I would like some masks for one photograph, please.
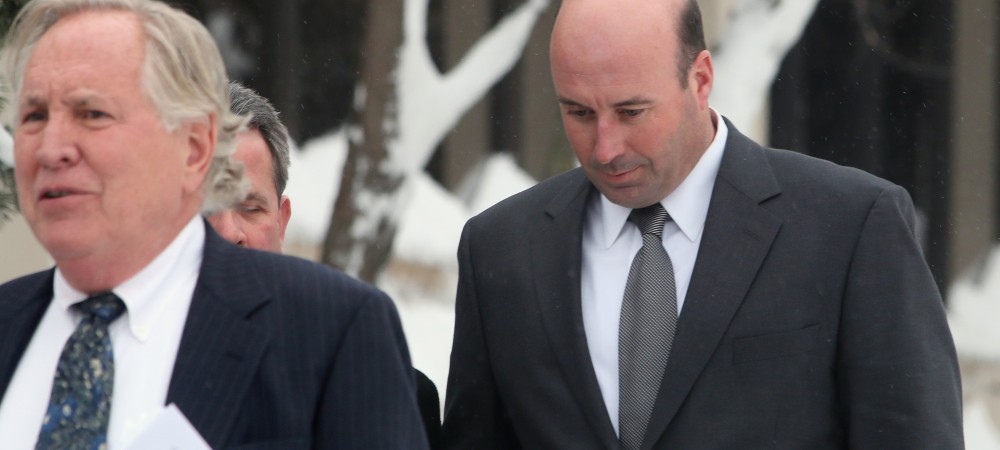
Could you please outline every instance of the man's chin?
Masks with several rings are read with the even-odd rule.
[[[648,193],[643,193],[640,186],[628,186],[626,187],[605,187],[600,189],[603,194],[612,202],[621,206],[634,209],[651,205],[660,200],[651,197]]]

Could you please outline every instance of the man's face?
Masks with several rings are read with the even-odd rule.
[[[84,12],[61,19],[42,36],[27,64],[23,85],[17,100],[19,109],[14,137],[16,174],[21,210],[33,231],[58,264],[98,260],[134,266],[134,259],[157,254],[196,212],[201,200],[197,193],[211,157],[212,146],[195,145],[191,126],[183,125],[168,133],[140,85],[146,45],[138,20],[128,12]]]
[[[274,182],[274,171],[273,160],[265,140],[258,130],[252,129],[239,134],[237,142],[237,149],[232,158],[243,163],[245,168],[245,177],[251,181],[251,190],[246,199],[235,208],[217,213],[207,218],[215,230],[227,240],[241,246],[281,253],[285,231],[291,212],[290,202],[287,196],[278,196]]]
[[[670,25],[672,20],[659,19],[660,24],[627,23],[621,17],[629,14],[590,14],[578,12],[578,3],[564,3],[552,42],[552,73],[563,116],[563,123],[569,141],[584,171],[597,188],[613,202],[631,208],[644,207],[661,200],[671,193],[689,173],[711,141],[711,131],[704,126],[710,114],[706,103],[711,84],[710,59],[706,79],[706,58],[698,60],[687,78],[688,86],[682,89],[678,73],[678,37]],[[639,16],[636,21],[648,20]]]

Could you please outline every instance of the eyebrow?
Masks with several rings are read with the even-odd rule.
[[[89,94],[77,97],[72,97],[63,101],[63,103],[76,108],[82,107],[86,108],[94,103],[96,99],[95,95]],[[22,103],[22,107],[28,107],[28,108],[48,105],[48,100],[38,95],[28,95]]]
[[[268,202],[264,194],[254,191],[248,193],[244,201],[252,201],[261,203],[265,204]]]
[[[557,101],[561,104],[568,106],[585,107],[585,106],[579,103],[569,99],[561,96],[557,96]]]
[[[49,103],[46,100],[39,96],[33,95],[28,95],[23,101],[21,105],[22,108],[27,107],[34,107],[46,105]]]
[[[654,102],[650,99],[640,96],[637,96],[618,102],[612,105],[616,108],[632,106],[648,105]],[[573,100],[561,96],[557,96],[557,101],[561,104],[568,106],[587,108],[589,107]]]
[[[648,105],[654,102],[650,99],[640,96],[636,96],[631,98],[614,104],[615,107],[635,106],[644,105]]]

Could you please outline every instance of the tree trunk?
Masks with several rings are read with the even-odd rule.
[[[361,105],[349,132],[349,148],[329,230],[323,245],[322,262],[372,283],[388,259],[397,228],[399,192],[406,173],[391,162],[388,145],[399,136],[399,122],[394,71],[398,64],[398,53],[403,41],[403,0],[386,0],[369,3],[363,48],[361,76],[356,100]]]

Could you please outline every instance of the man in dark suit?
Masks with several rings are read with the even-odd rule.
[[[247,130],[239,132],[233,158],[243,164],[245,177],[250,181],[250,191],[244,200],[231,208],[211,214],[207,219],[218,234],[228,241],[240,246],[279,253],[282,252],[285,232],[291,213],[291,200],[284,193],[288,178],[290,137],[276,110],[266,98],[237,82],[230,82],[229,89],[232,113],[250,117]],[[414,369],[419,410],[431,448],[435,448],[440,436],[440,400],[434,383],[420,370]]]
[[[230,113],[226,79],[221,57],[206,29],[194,19],[162,3],[145,0],[35,0],[24,7],[7,38],[2,63],[5,85],[14,87],[6,114],[13,131],[20,207],[33,232],[54,259],[56,268],[0,285],[0,432],[4,448],[123,448],[146,431],[166,404],[174,404],[211,448],[427,448],[418,413],[411,365],[395,308],[385,294],[332,269],[280,255],[237,247],[223,241],[200,217],[199,210],[228,207],[241,197],[240,175],[228,159],[244,119]]]
[[[564,0],[552,34],[551,66],[567,135],[582,167],[554,177],[497,205],[467,222],[460,244],[456,322],[443,429],[446,448],[728,449],[962,448],[961,390],[955,352],[939,295],[914,236],[914,207],[904,189],[865,173],[787,151],[763,148],[745,137],[707,104],[713,81],[712,59],[705,48],[697,4],[687,0],[646,0],[624,4],[602,0]]]

